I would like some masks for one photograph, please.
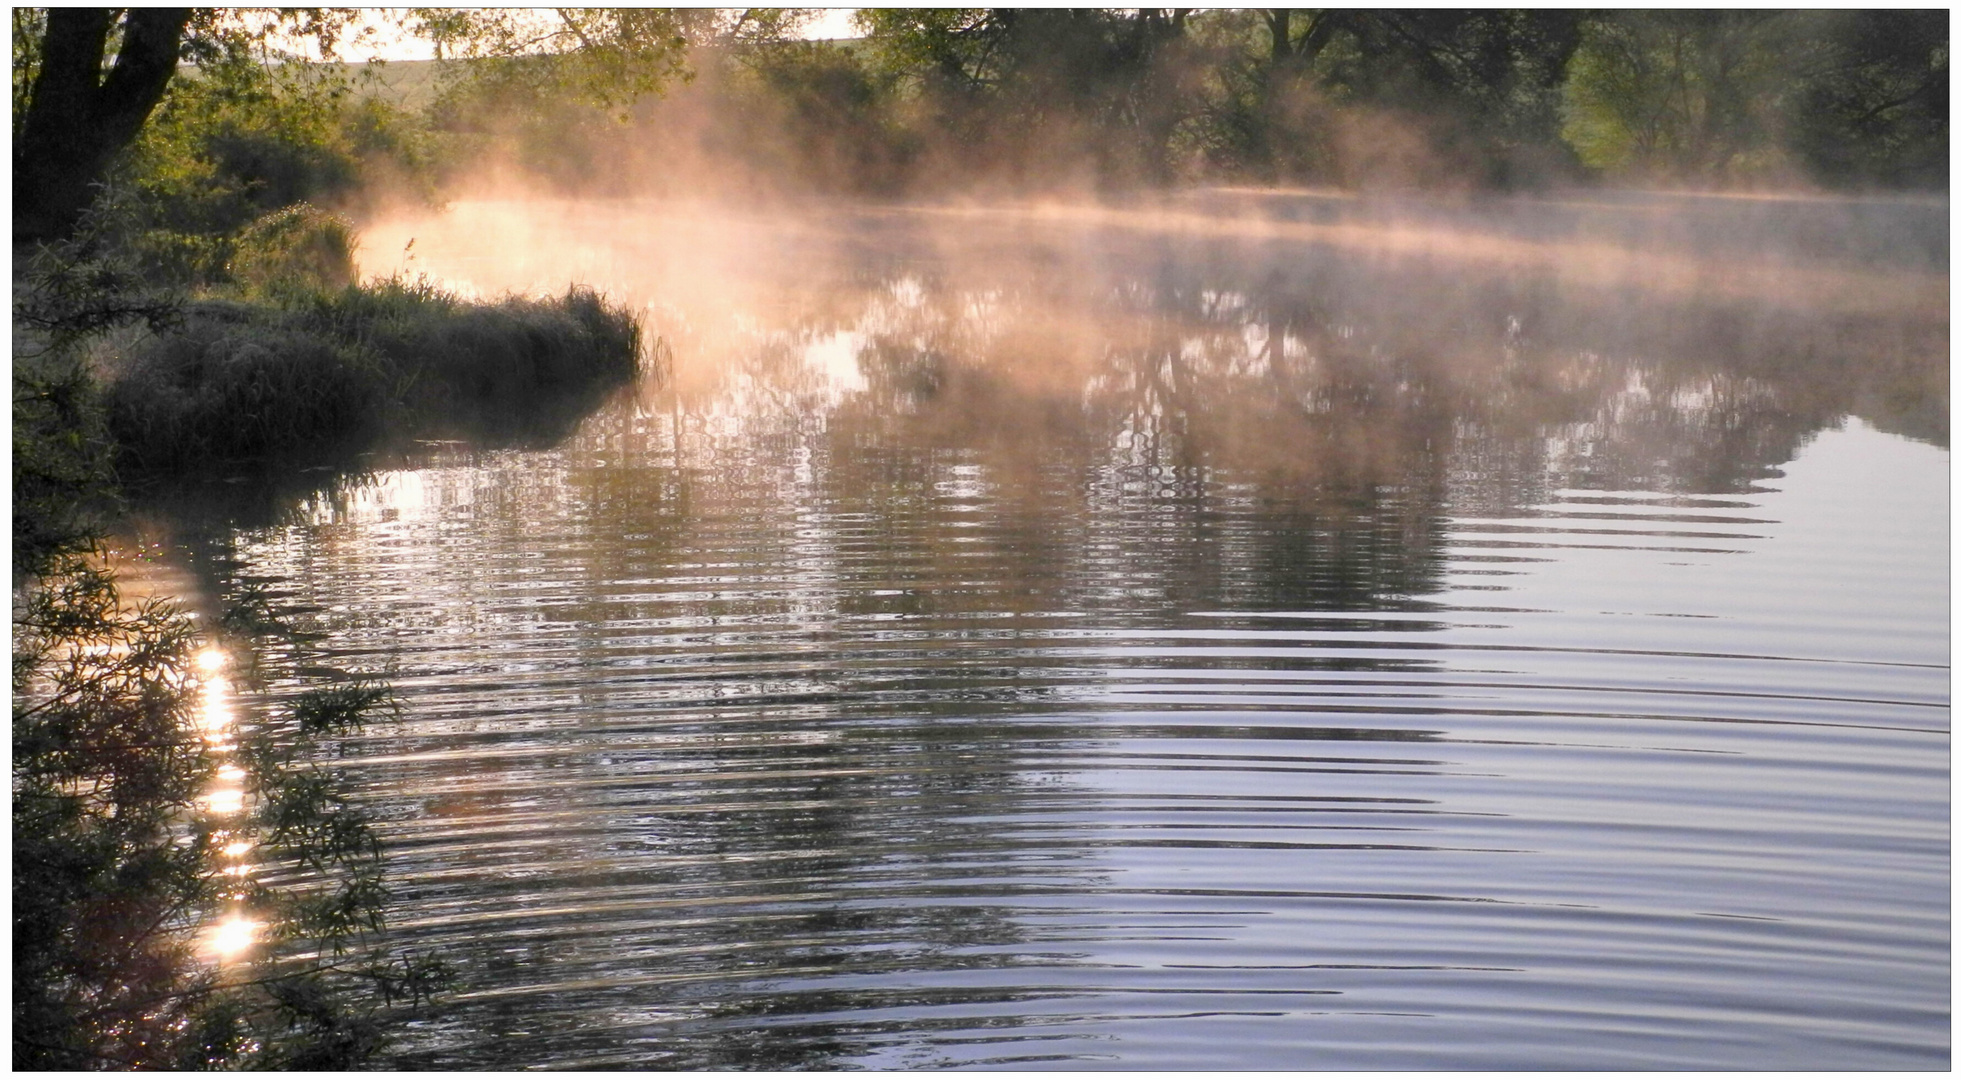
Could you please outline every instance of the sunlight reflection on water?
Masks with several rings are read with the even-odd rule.
[[[199,727],[204,738],[219,757],[212,784],[199,801],[206,814],[235,829],[248,804],[246,770],[227,757],[234,749],[236,716],[232,684],[227,674],[232,660],[224,649],[214,646],[202,649],[195,658],[200,687]],[[264,924],[235,907],[213,915],[202,932],[202,951],[223,963],[238,960],[256,944]],[[222,858],[216,872],[230,882],[219,887],[219,898],[236,905],[247,895],[255,868],[249,858],[256,848],[254,843],[220,827],[212,837]]]
[[[236,959],[257,943],[260,924],[239,914],[232,914],[213,924],[206,933],[206,948],[222,960]]]

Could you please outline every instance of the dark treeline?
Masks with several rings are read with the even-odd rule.
[[[693,82],[622,112],[501,79],[457,80],[430,113],[431,130],[475,149],[500,145],[520,169],[570,188],[666,186],[673,190],[748,182],[786,191],[925,196],[955,190],[1099,190],[1214,182],[1413,189],[1526,189],[1591,182],[1661,187],[1840,190],[1943,189],[1947,178],[1947,14],[1943,11],[1759,11],[995,9],[868,9],[857,16],[862,38],[834,43],[791,40],[780,17],[768,33],[694,33]]]
[[[309,55],[359,56],[354,10],[315,9],[255,20],[247,10],[195,9],[120,19],[105,9],[90,17],[13,11],[15,243],[68,236],[105,183],[120,197],[127,244],[152,278],[198,286],[226,283],[255,260],[234,258],[258,221],[302,202],[357,218],[389,199],[426,202],[516,175],[566,191],[913,196],[995,192],[1086,192],[1213,183],[1420,190],[1526,190],[1586,183],[1709,190],[1943,190],[1947,182],[1947,14],[1943,11],[1667,11],[1267,9],[864,9],[854,40],[801,41],[810,12],[791,9],[578,9],[547,13],[404,8],[383,19],[436,45],[439,61],[357,65],[306,63],[290,39],[317,39]]]

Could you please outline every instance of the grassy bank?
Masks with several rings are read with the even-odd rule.
[[[607,393],[633,380],[638,371],[641,332],[633,316],[588,289],[574,288],[559,298],[470,303],[430,285],[392,281],[255,303],[215,299],[188,304],[177,326],[145,337],[110,366],[105,380],[107,416],[120,473],[130,480],[330,463],[404,439],[457,438],[504,444],[548,441],[562,435]]]

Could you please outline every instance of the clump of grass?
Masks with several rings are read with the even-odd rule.
[[[422,434],[502,440],[548,437],[595,404],[595,394],[629,382],[638,374],[641,338],[637,319],[590,289],[574,287],[561,297],[545,299],[509,298],[493,303],[469,303],[428,284],[394,279],[365,288],[316,295],[300,314],[305,325],[324,335],[360,341],[382,356],[404,380],[400,401]]]
[[[359,345],[301,331],[265,317],[264,311],[233,303],[209,302],[187,306],[182,329],[154,337],[109,389],[109,423],[124,465],[143,471],[194,471],[203,466],[315,451],[329,456],[375,437],[389,407],[387,373],[379,357]]]
[[[639,370],[640,328],[633,316],[587,288],[572,288],[563,297],[472,303],[424,282],[391,281],[331,290],[284,289],[269,303],[202,302],[186,306],[181,325],[152,335],[137,345],[106,393],[110,428],[119,449],[119,467],[136,474],[178,475],[245,466],[338,463],[352,453],[382,448],[390,439],[463,438],[496,444],[545,441],[563,436],[604,394],[632,380]]]
[[[355,282],[355,232],[346,221],[301,202],[255,220],[242,231],[235,243],[229,269],[231,280],[249,295],[274,295],[295,290],[341,289]]]

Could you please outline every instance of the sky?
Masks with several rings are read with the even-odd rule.
[[[858,9],[854,8],[827,8],[806,30],[804,36],[809,39],[818,40],[858,36],[851,23],[851,18]]]
[[[386,19],[382,9],[373,9],[361,24],[372,36],[366,42],[341,48],[342,58],[348,60],[378,59],[396,61],[434,59],[433,48],[429,42],[401,32],[400,28]],[[806,27],[803,35],[806,39],[819,40],[857,36],[850,20],[857,8],[826,8]]]

